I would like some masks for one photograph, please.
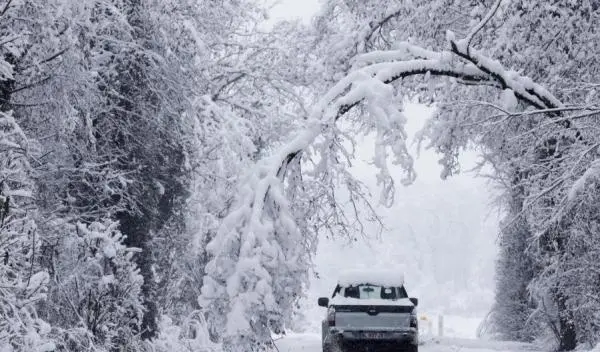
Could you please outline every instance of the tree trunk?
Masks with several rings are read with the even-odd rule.
[[[12,92],[14,88],[15,83],[15,79],[7,79],[9,80],[0,81],[0,112],[6,112],[12,109],[11,102]],[[14,55],[8,54],[3,59],[8,63],[14,65],[15,61]]]
[[[154,277],[152,268],[153,260],[153,255],[151,242],[152,238],[151,234],[152,220],[145,216],[126,213],[121,213],[117,215],[117,219],[120,223],[121,232],[127,236],[125,244],[130,247],[140,248],[142,252],[136,255],[135,259],[143,279],[142,289],[143,303],[146,310],[144,313],[141,326],[141,338],[146,339],[154,337],[157,331],[157,326],[158,308],[156,304]]]
[[[572,311],[567,308],[566,303],[566,298],[562,294],[558,293],[556,297],[557,301],[559,324],[559,330],[560,334],[559,339],[559,351],[570,351],[575,349],[577,343],[575,326],[573,320],[573,316]]]

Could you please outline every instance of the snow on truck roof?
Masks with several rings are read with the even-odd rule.
[[[404,274],[400,271],[391,271],[393,270],[385,271],[354,270],[350,271],[342,272],[338,280],[338,285],[343,287],[347,286],[363,284],[368,284],[392,287],[399,287],[404,285]]]

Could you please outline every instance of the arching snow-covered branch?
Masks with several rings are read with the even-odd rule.
[[[316,104],[306,122],[305,129],[267,158],[260,161],[248,174],[239,188],[237,200],[231,212],[224,220],[217,235],[209,244],[207,249],[212,258],[207,267],[202,296],[203,303],[215,308],[212,322],[225,328],[223,339],[227,346],[251,341],[266,343],[270,331],[284,328],[286,321],[286,315],[290,315],[296,296],[285,292],[300,292],[303,282],[289,282],[290,272],[306,279],[305,272],[309,264],[309,250],[300,244],[306,241],[302,230],[298,225],[285,192],[287,171],[294,161],[299,161],[312,144],[331,129],[338,120],[359,104],[365,107],[368,117],[378,136],[375,165],[379,170],[379,180],[385,194],[393,194],[393,180],[387,168],[389,149],[407,173],[403,182],[410,183],[415,177],[410,156],[405,145],[406,136],[403,130],[405,120],[394,101],[394,87],[390,84],[403,78],[420,75],[456,78],[470,82],[497,83],[499,88],[511,89],[516,97],[532,105],[544,108],[560,107],[558,100],[540,86],[525,77],[506,70],[498,63],[473,50],[465,51],[451,38],[452,51],[436,52],[401,42],[394,51],[381,51],[362,55],[356,58],[353,70],[334,85]]]
[[[397,77],[401,78],[416,74],[425,74],[428,70],[431,74],[459,78],[472,82],[479,82],[484,83],[495,82],[500,89],[511,89],[520,100],[539,109],[550,109],[563,107],[562,103],[546,89],[529,78],[521,75],[515,71],[505,69],[500,62],[487,57],[476,50],[466,46],[466,39],[456,40],[453,33],[449,32],[447,37],[452,50],[438,52],[422,48],[407,42],[402,42],[396,45],[397,49],[388,51],[376,51],[358,56],[355,60],[355,66],[367,63],[386,65],[402,61],[404,65],[412,65],[416,68],[411,72],[404,72]],[[428,62],[412,61],[420,59]]]

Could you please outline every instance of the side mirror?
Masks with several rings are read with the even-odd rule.
[[[409,298],[409,299],[413,304],[415,307],[418,306],[418,299],[413,297]]]
[[[320,297],[322,298],[318,298],[318,305],[321,307],[328,307],[329,303],[329,298],[325,297]]]

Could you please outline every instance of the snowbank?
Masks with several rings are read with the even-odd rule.
[[[461,348],[474,350],[491,351],[500,351],[504,352],[509,351],[519,351],[523,352],[528,351],[538,351],[534,345],[527,343],[511,341],[500,341],[477,339],[471,339],[447,337],[433,337],[431,341],[424,342],[425,344],[447,346],[452,346],[460,349]]]

